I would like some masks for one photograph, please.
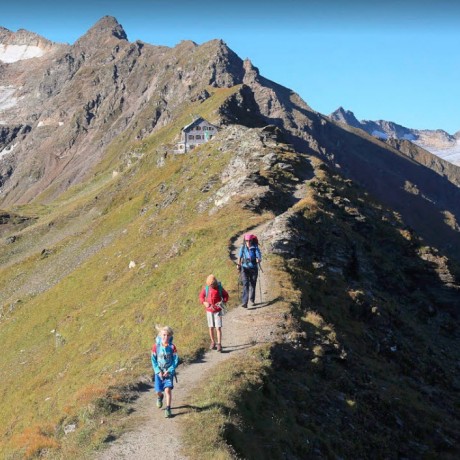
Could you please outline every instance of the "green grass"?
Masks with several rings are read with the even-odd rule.
[[[184,113],[182,120],[143,143],[144,157],[136,164],[123,170],[119,176],[112,178],[108,171],[118,162],[116,144],[107,160],[101,164],[89,183],[71,188],[55,202],[19,207],[22,214],[32,213],[38,217],[37,222],[18,233],[18,245],[4,246],[0,283],[2,315],[0,329],[4,345],[0,369],[2,377],[1,448],[5,455],[39,455],[42,450],[49,448],[73,452],[95,447],[112,429],[95,423],[99,413],[93,405],[112,388],[123,387],[150,373],[150,348],[155,336],[154,324],[169,324],[174,328],[182,359],[190,360],[203,349],[206,334],[197,295],[211,269],[221,279],[232,297],[236,298],[236,281],[226,248],[231,238],[243,230],[240,224],[253,215],[239,206],[232,206],[211,216],[196,211],[197,202],[206,199],[219,184],[206,194],[200,191],[212,176],[218,176],[231,157],[231,153],[214,150],[211,143],[195,150],[193,155],[169,156],[161,169],[156,166],[157,149],[166,142],[171,143],[173,134],[190,116]],[[231,91],[217,91],[217,102],[207,101],[202,105],[204,114],[210,114]],[[72,420],[76,421],[78,428],[73,443],[64,437],[60,428]],[[16,295],[20,281],[30,286],[38,278],[39,286],[30,294]],[[51,436],[46,428],[49,423],[58,428]],[[29,427],[35,427],[34,435],[26,436]],[[35,440],[35,446],[25,441],[27,437]],[[135,268],[127,268],[131,260],[136,262]],[[69,266],[73,268],[68,274],[61,274]],[[171,193],[178,197],[168,204]],[[44,248],[49,250],[47,257],[42,254]]]
[[[212,378],[206,379],[207,383],[195,393],[190,403],[194,407],[194,411],[186,417],[185,442],[187,451],[192,458],[209,458],[230,459],[239,454],[244,458],[264,458],[257,454],[258,444],[255,439],[248,443],[243,433],[250,427],[245,426],[247,422],[247,417],[256,414],[259,419],[255,423],[262,429],[270,428],[271,420],[266,411],[260,409],[266,402],[265,398],[258,396],[257,390],[264,387],[264,379],[270,366],[269,347],[265,346],[252,350],[239,357],[226,362],[212,370]],[[250,402],[243,399],[246,393],[251,393]],[[274,442],[280,439],[277,435]],[[207,436],[202,436],[205,431]]]

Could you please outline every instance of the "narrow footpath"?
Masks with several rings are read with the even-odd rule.
[[[156,408],[156,395],[153,388],[140,394],[139,398],[133,403],[133,412],[128,417],[132,429],[110,444],[108,448],[94,457],[98,460],[113,460],[118,459],[143,460],[161,457],[170,460],[180,460],[189,458],[183,454],[181,417],[194,409],[189,406],[190,395],[207,374],[212,372],[215,366],[258,344],[270,342],[275,339],[277,327],[281,320],[279,310],[275,308],[277,300],[269,298],[275,280],[271,278],[270,267],[265,259],[262,264],[263,270],[259,277],[256,295],[256,305],[247,309],[237,307],[225,315],[223,327],[223,352],[208,351],[200,361],[185,365],[180,365],[178,369],[179,382],[173,391],[172,418],[165,420],[163,411]],[[250,231],[261,236],[265,225]],[[232,247],[231,256],[235,261],[237,248]]]

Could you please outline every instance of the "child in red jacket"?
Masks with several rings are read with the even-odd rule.
[[[206,309],[207,315],[207,320],[209,329],[209,333],[211,340],[210,349],[217,349],[218,353],[222,351],[222,320],[224,304],[228,301],[229,297],[227,292],[217,280],[215,276],[211,274],[207,277],[206,284],[201,291],[199,297],[200,301]],[[216,343],[214,336],[214,330],[216,330]]]

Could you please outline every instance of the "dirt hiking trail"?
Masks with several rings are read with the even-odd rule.
[[[282,321],[283,314],[275,307],[277,300],[270,297],[271,288],[275,280],[271,279],[270,267],[265,258],[262,263],[263,272],[259,272],[259,276],[256,288],[256,304],[245,309],[238,306],[224,316],[222,332],[223,351],[220,353],[214,350],[206,352],[202,358],[188,365],[181,364],[178,368],[178,380],[173,391],[172,410],[172,418],[165,419],[163,409],[156,408],[156,395],[151,384],[147,391],[143,391],[132,405],[133,412],[127,418],[131,429],[113,442],[106,449],[95,456],[96,460],[112,460],[117,459],[144,460],[160,456],[172,460],[189,459],[183,453],[181,417],[195,409],[189,404],[190,396],[207,375],[211,374],[215,366],[258,344],[274,341],[278,324]],[[230,257],[235,260],[241,238],[230,249]],[[265,225],[250,231],[261,235]],[[205,317],[203,313],[203,328],[207,327]],[[233,298],[231,303],[235,305],[237,299]],[[264,248],[262,243],[261,248],[264,257]],[[235,265],[235,277],[237,273]]]

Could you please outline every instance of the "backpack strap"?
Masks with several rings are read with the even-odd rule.
[[[247,263],[246,251],[247,249],[245,244],[243,243],[242,247],[241,248],[241,261],[242,265],[246,263]]]
[[[222,285],[219,281],[218,283],[218,287],[219,295],[221,299],[222,302],[223,300],[223,290],[222,292],[223,288]]]
[[[221,282],[218,282],[218,287],[219,295],[221,299],[222,302],[223,300],[223,288]],[[205,300],[208,301],[209,286],[207,284],[205,287]]]
[[[256,264],[255,260],[257,259],[256,254],[257,256],[257,252],[258,246],[252,246],[249,248],[244,245],[243,244],[242,251],[242,264],[250,264],[248,263]],[[254,261],[251,255],[251,248],[253,249],[254,253]]]

